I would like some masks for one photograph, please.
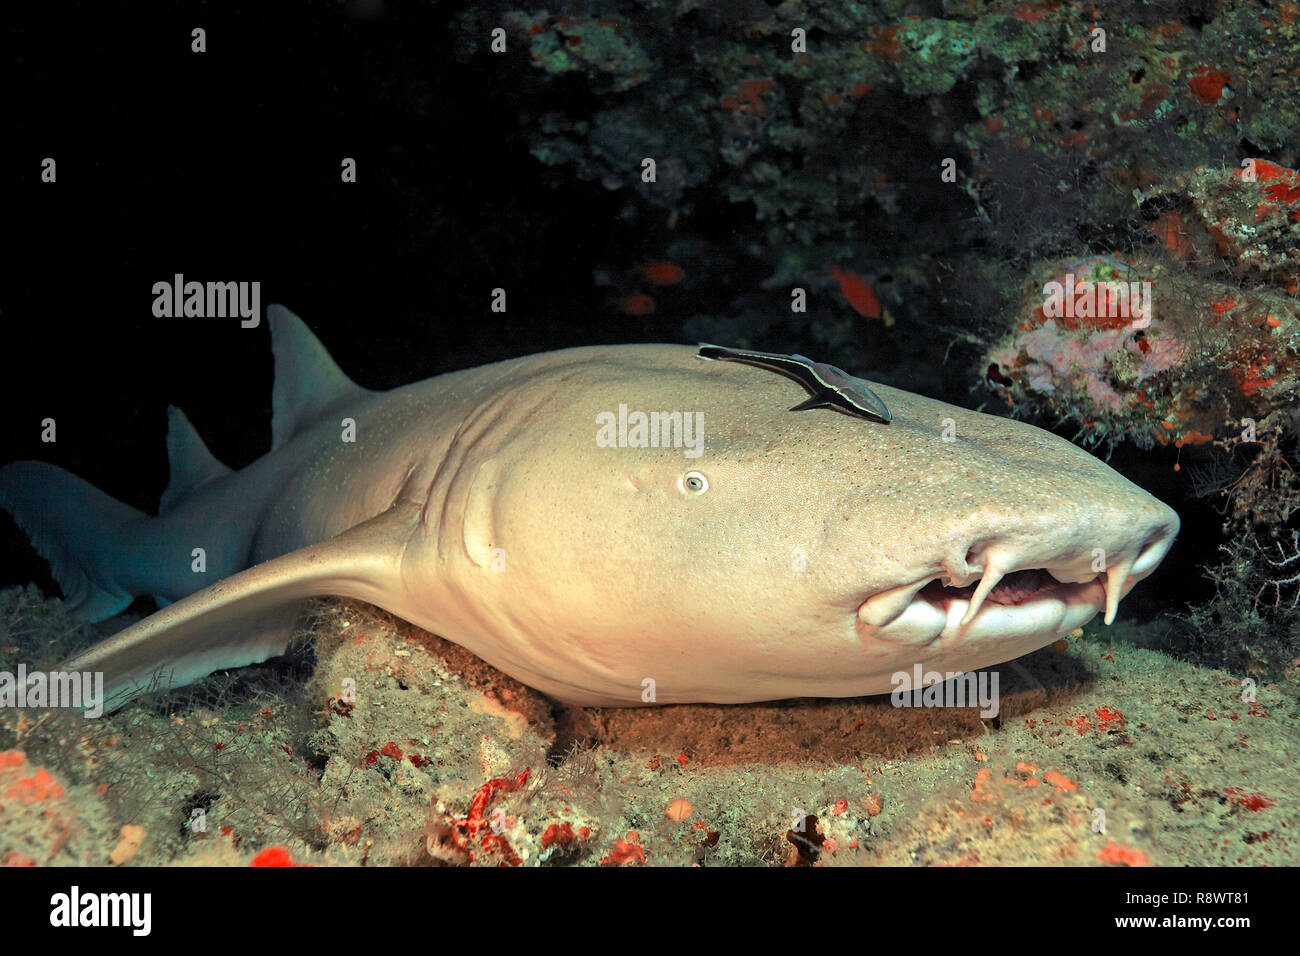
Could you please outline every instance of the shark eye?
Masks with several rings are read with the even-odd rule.
[[[687,472],[682,481],[684,490],[689,493],[697,495],[703,493],[708,490],[709,484],[707,478],[701,473],[697,471]]]

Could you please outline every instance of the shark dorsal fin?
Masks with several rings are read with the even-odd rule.
[[[168,427],[166,443],[170,473],[168,484],[160,501],[160,513],[168,511],[183,496],[206,482],[230,473],[231,469],[219,462],[211,453],[194,427],[179,408],[168,406]]]
[[[315,335],[299,317],[283,306],[272,304],[267,309],[274,360],[274,381],[272,397],[272,451],[282,446],[301,430],[317,421],[328,407],[346,398],[365,396],[369,391],[353,383],[341,370]]]

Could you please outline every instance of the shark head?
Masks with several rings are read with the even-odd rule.
[[[640,704],[650,685],[657,701],[737,702],[798,696],[849,696],[889,691],[894,674],[928,663],[954,673],[1007,661],[1051,642],[1102,612],[1110,622],[1122,597],[1160,563],[1180,527],[1174,511],[1083,450],[1041,429],[872,384],[893,417],[888,425],[833,410],[790,411],[805,392],[797,382],[750,365],[695,362],[690,349],[639,345],[556,353],[513,383],[506,406],[528,412],[488,416],[459,454],[435,548],[410,551],[413,572],[433,549],[456,582],[456,605],[474,610],[454,626],[485,635],[466,643],[491,662],[562,699],[588,704]]]

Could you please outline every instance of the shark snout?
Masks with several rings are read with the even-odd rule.
[[[1133,501],[1104,506],[1081,507],[1072,502],[1024,508],[1019,514],[975,515],[966,534],[942,562],[943,572],[955,583],[964,585],[976,577],[1038,568],[1054,572],[1065,581],[1094,577],[1113,568],[1123,568],[1126,574],[1143,577],[1153,571],[1167,553],[1180,527],[1177,513],[1156,499],[1138,490]]]

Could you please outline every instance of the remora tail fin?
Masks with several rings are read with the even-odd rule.
[[[131,527],[149,519],[145,514],[117,500],[61,468],[43,462],[19,461],[0,467],[0,507],[9,512],[27,534],[37,552],[49,562],[69,610],[85,620],[100,621],[124,609],[134,596],[122,582],[129,574],[135,557],[127,543]]]
[[[340,535],[249,568],[175,602],[64,663],[63,670],[104,673],[105,710],[117,709],[138,693],[150,689],[183,686],[219,670],[261,662],[284,651],[303,598],[332,595],[354,597],[383,606],[383,596],[401,588],[398,582],[403,547],[419,521],[419,505],[407,500]]]

